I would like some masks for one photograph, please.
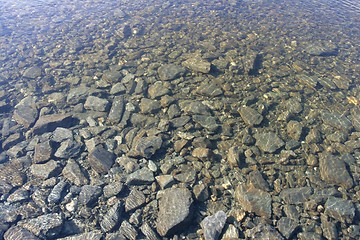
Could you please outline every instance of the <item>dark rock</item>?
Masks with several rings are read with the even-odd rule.
[[[88,180],[85,176],[83,172],[81,170],[79,166],[73,159],[69,159],[67,162],[67,163],[62,172],[62,174],[64,177],[66,179],[77,186],[81,186],[87,184],[88,184]]]
[[[265,191],[269,191],[270,189],[270,187],[268,183],[263,177],[260,171],[256,170],[251,172],[250,172],[248,176],[249,176],[249,181],[251,185],[258,189]]]
[[[24,139],[21,133],[15,133],[11,135],[2,142],[2,149],[6,151],[7,150],[16,145],[22,141],[24,140]]]
[[[316,88],[316,87],[318,83],[318,78],[315,76],[310,76],[303,74],[299,74],[301,75],[296,75],[295,78],[301,83],[308,86],[313,89]]]
[[[303,127],[302,129],[302,124],[296,121],[292,120],[288,122],[287,127],[287,132],[290,138],[291,137],[293,140],[298,141],[299,141],[302,135]]]
[[[58,183],[57,183],[51,191],[47,199],[49,204],[56,204],[60,203],[61,199],[63,196],[65,191],[68,184],[64,181],[62,180]]]
[[[142,113],[147,114],[155,113],[159,111],[161,107],[160,102],[157,100],[153,100],[145,98],[142,98],[139,105]]]
[[[33,160],[34,163],[43,163],[49,160],[50,160],[51,157],[53,152],[53,149],[50,143],[50,141],[47,141],[39,143],[35,146],[35,148]]]
[[[37,236],[42,237],[40,238],[51,239],[56,238],[60,233],[62,228],[63,222],[63,218],[61,214],[55,213],[49,213],[51,214],[42,215],[38,217],[35,218],[22,220],[18,222],[18,226],[25,228]]]
[[[126,237],[126,239],[132,240],[136,240],[138,235],[137,231],[128,221],[124,220],[121,224],[120,228],[120,232]]]
[[[310,144],[317,143],[321,143],[322,139],[321,133],[319,129],[315,128],[312,128],[309,132],[305,138],[306,143]]]
[[[71,88],[67,96],[67,103],[74,105],[75,105],[81,102],[82,103],[84,103],[87,96],[91,90],[90,88],[84,85],[82,85],[80,86],[75,88]]]
[[[227,217],[224,211],[219,211],[214,214],[215,215],[208,216],[202,220],[201,224],[200,224],[203,230],[205,240],[217,240],[219,237],[225,225]]]
[[[164,191],[159,201],[159,210],[157,219],[156,226],[158,233],[162,236],[168,236],[173,234],[179,230],[180,231],[186,228],[192,215],[192,206],[193,200],[191,196],[191,192],[185,188],[171,188]]]
[[[30,171],[32,175],[38,178],[43,179],[47,179],[51,177],[57,176],[61,170],[60,171],[60,167],[55,160],[51,160],[47,162],[42,164],[34,164],[30,166]]]
[[[81,187],[81,190],[79,194],[79,198],[78,199],[80,204],[84,206],[91,207],[95,204],[102,193],[102,188],[99,186],[98,186],[85,185]]]
[[[155,99],[160,97],[163,96],[170,94],[170,90],[168,86],[166,86],[163,82],[159,81],[158,81],[153,84],[149,86],[148,91],[148,95],[149,93],[150,98]]]
[[[144,204],[145,204],[146,199],[144,194],[140,191],[136,189],[135,189],[133,190],[132,190],[127,198],[126,197],[125,204],[125,211],[127,212],[131,211],[140,207]]]
[[[82,145],[73,140],[68,139],[64,141],[63,141],[60,146],[56,151],[54,155],[55,157],[65,159],[73,158],[77,157],[80,153]]]
[[[285,144],[282,139],[281,139],[273,132],[267,132],[265,133],[258,133],[254,135],[254,136],[256,140],[256,144],[262,151],[272,153],[279,149],[280,148],[285,145]]]
[[[186,183],[190,183],[195,181],[196,177],[196,173],[195,169],[191,166],[187,165],[182,165],[178,167],[176,175],[174,175],[174,179],[175,179],[179,182]]]
[[[199,124],[203,127],[210,131],[211,132],[215,132],[218,130],[219,126],[220,125],[216,122],[218,121],[217,117],[210,116],[204,115],[193,115],[192,117],[193,121]]]
[[[211,69],[211,63],[204,59],[202,59],[198,57],[196,57],[188,59],[182,63],[183,66],[188,68],[192,70],[192,71],[204,73],[209,73]]]
[[[272,209],[271,205],[272,201],[271,195],[263,190],[257,189],[253,187],[246,187],[243,185],[238,185],[236,189],[235,190],[235,198],[240,204],[245,211],[252,212],[262,217],[269,218],[271,217]]]
[[[124,94],[126,92],[126,88],[124,84],[120,82],[115,84],[114,84],[111,89],[110,92],[110,94],[115,95],[120,94]]]
[[[181,127],[188,123],[191,119],[191,117],[187,116],[180,116],[182,117],[175,118],[170,121],[172,127],[177,128]]]
[[[114,163],[115,161],[115,155],[112,153],[103,148],[103,146],[99,145],[93,149],[93,151],[89,154],[88,161],[93,170],[100,174],[104,174],[107,173]]]
[[[104,112],[108,110],[109,104],[108,100],[94,96],[88,96],[84,105],[84,107],[85,109],[95,111]]]
[[[333,43],[329,42],[319,42],[315,41],[317,42],[311,43],[306,47],[305,47],[304,51],[311,55],[318,56],[336,56],[338,53],[338,48]]]
[[[11,107],[9,103],[8,104],[8,100],[0,100],[0,113],[5,113],[10,111],[11,109]]]
[[[302,232],[297,235],[297,236],[299,240],[323,240],[322,236],[320,234],[313,232]]]
[[[259,239],[263,240],[268,239],[275,240],[282,240],[284,239],[278,231],[273,227],[267,224],[260,223],[260,224],[255,227],[251,229],[246,230],[245,233],[246,239]]]
[[[160,80],[166,81],[168,80],[172,80],[181,76],[185,73],[185,69],[182,67],[178,65],[172,64],[167,64],[160,66],[158,69],[158,73]]]
[[[115,196],[119,194],[123,189],[123,183],[122,183],[118,181],[111,183],[107,185],[103,188],[104,196],[104,197],[109,198],[113,196]]]
[[[100,223],[100,225],[101,229],[105,232],[109,232],[113,230],[120,223],[120,219],[122,211],[122,203],[119,201],[117,201],[106,213]]]
[[[353,127],[351,122],[346,116],[335,113],[333,113],[324,110],[324,111],[321,112],[321,118],[324,123],[340,130],[350,131],[352,128]]]
[[[199,87],[196,88],[195,92],[200,95],[211,97],[215,97],[219,96],[223,94],[221,87],[214,83],[210,82],[202,82]]]
[[[136,185],[153,184],[151,183],[155,180],[153,172],[147,168],[142,168],[132,173],[127,176],[126,184],[129,185]]]
[[[171,105],[170,105],[167,111],[167,113],[169,117],[169,119],[174,119],[172,118],[179,117],[181,115],[181,111],[178,105],[177,104],[173,104]]]
[[[233,146],[228,150],[227,159],[228,162],[231,167],[238,167],[240,164],[240,159],[242,152],[238,146]]]
[[[324,214],[322,214],[321,217],[321,226],[323,234],[323,236],[327,239],[339,239],[338,236],[338,231],[335,223],[327,220],[328,217]],[[336,220],[337,222],[337,219]]]
[[[140,157],[149,158],[153,155],[154,155],[157,150],[161,148],[162,144],[162,138],[159,136],[150,136],[148,137],[143,137],[137,140],[133,148],[129,154],[130,157]]]
[[[81,234],[73,235],[63,238],[59,238],[56,240],[91,240],[101,240],[103,236],[103,234],[102,232],[98,230],[93,230],[95,231],[86,232]]]
[[[18,187],[23,185],[26,181],[26,174],[21,171],[20,170],[18,166],[15,166],[11,164],[5,164],[7,165],[2,165],[0,169],[0,182],[1,182],[6,185],[5,183],[9,184],[13,187]]]
[[[38,111],[36,107],[30,106],[21,105],[16,107],[13,115],[13,119],[18,123],[22,125],[26,128],[28,128],[32,126],[34,124],[38,117]]]
[[[42,71],[40,67],[36,66],[33,66],[28,68],[24,71],[23,76],[23,77],[33,79],[40,77],[42,75]]]
[[[285,203],[290,204],[300,204],[305,202],[309,199],[313,192],[313,189],[310,187],[300,187],[296,188],[291,188],[283,189],[280,194],[280,196],[284,201]]]
[[[33,233],[26,229],[21,227],[15,226],[13,226],[6,231],[3,237],[4,237],[4,240],[23,240],[21,239],[28,240],[40,240],[40,238],[36,237]]]
[[[326,202],[325,205],[325,214],[331,217],[344,223],[352,223],[355,216],[355,208],[353,203],[349,200],[347,200],[330,196]]]
[[[355,108],[351,109],[351,116],[352,124],[356,130],[356,131],[360,132],[360,108]]]
[[[8,196],[7,201],[8,202],[10,203],[21,202],[29,199],[30,194],[29,191],[21,188],[19,189],[18,189]]]
[[[115,68],[108,70],[104,72],[102,78],[106,81],[111,83],[115,83],[119,81],[120,81],[120,80],[122,76],[121,72],[115,67]]]
[[[340,158],[333,155],[327,152],[323,152],[325,153],[320,154],[319,163],[320,171],[320,175],[322,179],[328,183],[338,185],[343,187],[347,189],[351,188],[354,185],[353,180],[346,167],[346,165],[344,161]]]
[[[74,139],[72,131],[69,129],[61,127],[59,127],[54,130],[51,140],[53,140],[52,141],[60,143],[66,140],[72,140]]]
[[[289,113],[294,114],[298,114],[302,112],[303,110],[302,104],[298,100],[294,98],[291,98],[285,102],[285,105]]]
[[[140,228],[141,231],[148,240],[156,240],[160,239],[160,238],[157,233],[153,230],[147,222],[145,222]]]
[[[118,124],[121,120],[124,113],[125,107],[125,101],[123,97],[124,96],[116,96],[113,101],[112,105],[109,112],[108,119],[107,119],[110,123],[114,124]]]
[[[243,106],[238,110],[241,117],[245,123],[249,126],[256,126],[260,124],[263,120],[263,116],[255,110],[249,107],[245,106]]]
[[[209,190],[207,186],[203,183],[196,185],[193,188],[193,192],[195,197],[197,201],[201,202],[205,202],[209,197]]]
[[[32,130],[34,134],[39,135],[40,135],[46,132],[50,132],[54,131],[57,127],[70,127],[77,123],[76,122],[74,118],[69,114],[54,114],[52,115],[46,115],[40,116],[40,118],[36,121],[35,125]]]
[[[277,228],[282,235],[287,239],[291,238],[294,233],[299,226],[299,224],[294,220],[290,218],[286,217],[281,217],[277,223]]]
[[[180,101],[179,105],[182,111],[186,112],[188,114],[198,114],[207,115],[211,115],[210,108],[203,104],[199,101],[191,100]]]

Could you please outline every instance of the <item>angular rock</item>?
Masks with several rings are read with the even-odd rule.
[[[261,150],[265,152],[272,153],[276,151],[280,148],[285,145],[284,141],[277,136],[274,132],[267,132],[265,133],[258,133],[254,135],[254,136],[256,140],[256,144]]]
[[[352,178],[347,169],[346,166],[345,162],[340,158],[335,156],[330,153],[326,152],[323,152],[320,156],[319,160],[320,174],[321,178],[328,183],[338,185],[348,189],[352,187],[354,183]]]
[[[40,77],[42,75],[42,71],[40,67],[36,66],[33,66],[28,68],[24,71],[23,76],[23,77],[33,79]]]
[[[38,117],[38,111],[36,107],[24,106],[23,105],[16,107],[16,108],[13,115],[13,119],[18,123],[22,125],[26,128],[28,128],[32,126],[34,124]]]
[[[156,223],[156,228],[158,232],[161,236],[168,236],[175,233],[179,230],[183,230],[187,226],[192,215],[192,206],[193,200],[191,196],[191,192],[185,188],[171,188],[164,191],[159,201],[159,210]]]
[[[157,233],[153,230],[147,222],[145,222],[140,228],[141,231],[148,240],[156,240],[160,239],[160,238]]]
[[[193,115],[192,117],[193,121],[199,124],[203,127],[210,131],[211,132],[215,132],[218,130],[219,126],[220,125],[216,122],[218,121],[217,117],[210,116],[204,115]]]
[[[211,82],[212,83],[206,82],[202,82],[201,84],[195,91],[197,94],[210,97],[215,97],[219,96],[223,94],[221,87],[216,84]]]
[[[350,131],[353,127],[351,122],[346,116],[335,113],[333,113],[324,110],[324,111],[321,112],[321,118],[324,123],[340,130]]]
[[[56,131],[54,131],[51,139],[52,141],[60,143],[66,140],[72,140],[74,139],[72,131],[69,129],[61,127],[59,127],[54,130]]]
[[[120,232],[124,235],[126,239],[132,240],[136,240],[138,235],[137,231],[128,221],[124,220],[121,224],[120,228]]]
[[[204,73],[209,73],[211,69],[211,63],[204,59],[197,57],[192,58],[188,59],[182,63],[183,66],[188,68],[192,70],[192,71]]]
[[[303,127],[302,129],[302,124],[296,121],[292,120],[288,122],[287,127],[287,132],[289,136],[293,139],[297,141],[299,141],[302,135]]]
[[[231,167],[238,167],[240,163],[240,156],[242,152],[238,146],[233,146],[228,150],[227,159],[227,160]]]
[[[50,143],[50,141],[47,141],[39,143],[35,146],[35,148],[33,160],[34,163],[43,163],[47,161],[52,157],[53,149]]]
[[[111,83],[115,83],[119,81],[120,81],[120,80],[122,76],[121,72],[115,67],[115,68],[108,70],[104,72],[102,78],[106,81]]]
[[[80,204],[84,206],[91,207],[95,204],[102,193],[102,188],[99,186],[97,186],[85,185],[81,187],[81,192],[80,190],[78,201],[79,199],[79,204]]]
[[[271,195],[268,193],[259,189],[257,189],[253,187],[246,187],[243,185],[238,185],[235,191],[235,198],[240,204],[245,211],[252,212],[262,217],[269,218],[271,217],[272,209],[271,205],[272,201]]]
[[[93,231],[87,232],[70,236],[62,238],[58,238],[57,240],[89,240],[87,239],[96,240],[101,240],[103,236],[103,233],[99,230],[95,230]]]
[[[140,109],[142,113],[147,114],[155,113],[159,111],[161,107],[160,102],[158,100],[154,100],[145,98],[142,98],[139,105]]]
[[[205,105],[199,101],[191,100],[180,101],[179,105],[182,111],[183,111],[189,114],[196,114],[207,115],[211,115],[210,108]]]
[[[26,149],[28,145],[29,144],[25,141],[23,141],[21,142],[7,150],[6,153],[9,157],[14,158],[18,158],[26,155]]]
[[[251,172],[250,172],[248,176],[249,176],[249,181],[251,185],[258,189],[265,191],[269,191],[270,189],[269,183],[264,179],[260,171],[256,170]]]
[[[260,224],[255,227],[251,229],[246,230],[245,233],[246,239],[259,239],[263,240],[267,239],[272,240],[282,240],[284,239],[278,231],[273,227],[267,224],[260,223]]]
[[[164,82],[158,81],[153,84],[149,86],[148,91],[148,95],[149,93],[150,98],[155,99],[160,98],[158,97],[164,96],[170,94],[170,90],[169,87],[165,86]]]
[[[32,130],[34,134],[39,135],[40,135],[46,132],[50,132],[54,131],[57,127],[69,127],[73,126],[76,122],[74,118],[69,114],[54,114],[50,115],[44,115],[39,117],[39,118],[36,122]]]
[[[124,113],[125,107],[125,101],[123,97],[124,96],[116,96],[113,101],[112,105],[109,112],[108,119],[107,119],[110,123],[114,124],[118,124],[121,120]]]
[[[277,228],[282,235],[287,239],[289,239],[294,233],[299,226],[299,224],[294,220],[290,218],[286,217],[281,217],[277,223]]]
[[[201,147],[197,147],[199,148],[194,148],[191,154],[192,154],[193,157],[198,158],[204,161],[207,161],[210,156],[212,155],[212,151],[210,149]]]
[[[337,239],[339,238],[338,233],[337,227],[335,222],[328,221],[328,217],[324,214],[322,214],[320,220],[321,218],[321,227],[323,232],[323,236],[327,239]],[[337,218],[336,221],[337,223]]]
[[[249,126],[256,126],[260,124],[263,120],[263,116],[251,107],[243,106],[238,110],[241,117],[245,123]]]
[[[298,100],[294,98],[291,98],[285,102],[285,105],[287,109],[290,114],[298,114],[302,112],[303,110],[302,104]]]
[[[322,57],[331,56],[336,56],[338,53],[338,47],[332,43],[330,42],[319,42],[315,41],[317,42],[311,43],[303,50],[311,55],[318,56],[324,56]]]
[[[6,231],[3,237],[4,237],[4,240],[23,240],[21,239],[28,240],[40,240],[40,238],[36,237],[33,233],[26,229],[21,227],[15,226],[13,226]]]
[[[107,185],[103,188],[104,196],[104,197],[109,198],[113,196],[115,196],[119,194],[123,189],[124,187],[122,182],[117,181],[112,183],[111,183]]]
[[[330,196],[326,202],[325,205],[325,214],[326,214],[331,217],[344,223],[352,223],[355,216],[355,208],[353,203],[349,200],[347,200]]]
[[[134,147],[133,148],[129,154],[129,156],[134,157],[143,157],[148,159],[149,158],[153,155],[154,155],[157,150],[161,148],[162,144],[162,138],[159,136],[151,136],[147,137],[143,137],[137,140]]]
[[[160,80],[165,81],[172,80],[181,76],[185,73],[185,69],[182,67],[178,65],[172,64],[167,64],[160,66],[158,69],[158,73]]]
[[[81,85],[81,86],[73,88],[70,89],[68,94],[67,97],[67,103],[74,105],[75,105],[81,102],[82,103],[84,103],[87,95],[88,95],[91,90],[90,88],[84,85]]]
[[[202,220],[200,224],[203,230],[205,240],[217,240],[219,237],[225,225],[227,217],[224,211],[219,211],[214,214],[215,215],[208,216]]]
[[[133,190],[132,190],[127,198],[126,197],[125,204],[125,211],[127,212],[131,211],[140,207],[144,204],[145,204],[146,200],[145,195],[140,191],[136,189],[135,189]]]
[[[209,190],[206,184],[202,183],[201,184],[195,185],[193,188],[193,192],[195,197],[197,201],[201,202],[205,202],[209,197]]]
[[[155,180],[153,172],[147,168],[142,168],[132,173],[127,176],[126,184],[129,185],[139,185],[150,184]]]
[[[47,179],[54,176],[57,176],[61,170],[60,171],[60,167],[55,160],[51,160],[47,162],[42,164],[32,164],[30,167],[30,171],[32,175],[38,178],[43,179]]]
[[[284,201],[285,203],[290,204],[300,204],[305,202],[309,199],[313,192],[313,189],[310,187],[300,187],[296,188],[291,188],[283,189],[280,194],[280,196]]]
[[[356,130],[356,131],[360,132],[360,109],[358,108],[354,108],[352,109],[351,110],[351,116],[352,124]]]
[[[21,202],[29,199],[30,193],[26,190],[21,188],[19,189],[18,189],[8,196],[7,201],[8,202],[10,203]]]
[[[108,110],[109,104],[108,100],[94,96],[88,96],[84,105],[84,107],[85,109],[95,111],[104,112]]]
[[[62,180],[58,183],[57,183],[51,191],[47,199],[49,204],[56,204],[60,203],[60,201],[68,184],[64,181]]]
[[[77,157],[80,153],[82,145],[73,140],[68,139],[64,141],[63,141],[60,146],[56,151],[54,155],[55,157],[65,159],[73,158]]]
[[[52,238],[56,238],[60,233],[62,228],[63,222],[63,218],[62,214],[56,213],[49,213],[51,214],[42,215],[38,217],[35,218],[22,220],[18,222],[18,226],[25,228],[37,236],[47,239]]]
[[[99,145],[97,145],[89,155],[88,158],[88,163],[89,163],[93,170],[100,174],[104,174],[107,173],[114,163],[115,161],[115,155],[112,153],[103,148],[103,146]]]
[[[11,135],[2,142],[2,149],[6,151],[7,150],[16,145],[25,139],[21,133],[15,133]]]
[[[315,76],[310,76],[303,74],[299,74],[301,75],[296,75],[295,78],[301,83],[308,86],[309,87],[313,89],[316,88],[316,87],[318,83],[318,78]]]
[[[174,177],[171,175],[158,175],[160,176],[156,176],[155,178],[157,182],[161,189],[164,189],[169,187],[174,184],[175,180],[174,182]]]
[[[81,170],[79,166],[73,159],[69,159],[67,162],[67,163],[62,172],[62,174],[64,177],[66,179],[77,186],[82,186],[88,184],[88,180],[85,176],[83,172]]]
[[[124,84],[120,82],[115,84],[114,84],[111,89],[110,92],[110,94],[114,95],[121,94],[125,93],[126,92],[126,88]]]
[[[107,212],[104,216],[100,223],[100,225],[101,229],[105,232],[111,232],[119,224],[122,211],[122,203],[119,201],[117,201]]]

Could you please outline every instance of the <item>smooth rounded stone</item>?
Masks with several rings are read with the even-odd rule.
[[[23,77],[33,79],[40,77],[41,77],[42,73],[42,71],[40,67],[36,66],[33,66],[28,68],[24,71],[23,76]]]
[[[6,201],[10,203],[21,202],[28,199],[30,196],[30,195],[29,191],[21,188],[19,189],[18,189],[7,197]],[[1,194],[1,190],[0,192]]]
[[[197,201],[201,202],[205,202],[209,197],[210,196],[209,191],[209,189],[207,185],[203,183],[196,185],[193,188],[193,192],[195,197]]]
[[[254,135],[254,136],[256,140],[256,146],[258,146],[261,150],[265,152],[272,153],[276,151],[285,145],[284,141],[277,136],[274,132],[266,132],[264,133],[258,133]]]
[[[330,42],[313,42],[304,48],[304,51],[311,55],[318,56],[324,56],[322,57],[331,56],[336,56],[338,53],[338,48],[334,43]]]
[[[51,191],[47,199],[48,203],[51,204],[57,204],[61,202],[61,198],[62,198],[66,189],[66,187],[69,185],[64,181],[62,180],[57,183]]]
[[[62,142],[66,140],[72,140],[74,139],[72,131],[69,129],[61,127],[58,127],[53,131],[51,140],[55,142],[61,143]]]
[[[125,103],[126,103],[123,96],[115,96],[111,106],[107,120],[111,123],[114,124],[118,124],[121,120],[123,116],[125,109]]]
[[[182,63],[183,66],[195,72],[208,73],[210,72],[211,68],[211,63],[206,60],[199,57],[193,57],[195,58],[190,58],[183,62]]]
[[[94,96],[88,96],[84,104],[84,108],[87,110],[97,111],[101,112],[105,112],[108,110],[109,106],[109,104],[108,100]]]
[[[159,101],[158,100],[154,100],[145,98],[142,98],[139,105],[141,112],[145,114],[150,114],[158,112],[161,108],[161,105]]]
[[[330,196],[326,202],[325,205],[325,214],[331,217],[344,223],[352,223],[355,216],[355,209],[354,204],[350,201],[352,200],[347,200]]]
[[[117,195],[122,191],[124,187],[122,182],[117,181],[112,183],[111,183],[105,186],[104,187],[103,189],[104,197],[109,198]]]
[[[319,162],[320,174],[320,175],[323,180],[328,183],[341,186],[347,189],[351,188],[354,184],[354,183],[353,179],[348,171],[348,170],[344,161],[340,158],[331,154],[332,153],[326,152],[324,152],[320,154]]]
[[[33,162],[36,163],[43,163],[49,160],[52,156],[52,154],[54,150],[50,143],[50,141],[46,141],[44,142],[43,142],[36,144],[34,153]]]
[[[115,229],[115,227],[119,224],[122,212],[122,203],[119,201],[117,201],[106,213],[100,222],[100,226],[103,231],[106,232],[110,232]]]
[[[164,64],[158,68],[158,75],[160,79],[160,80],[165,81],[172,80],[181,76],[185,73],[185,69],[181,66],[174,64]]]
[[[58,238],[57,240],[90,240],[101,240],[103,236],[103,233],[99,230],[96,230],[92,231],[79,234],[69,236],[62,238]]]
[[[137,239],[138,232],[137,231],[128,221],[124,220],[121,224],[120,227],[120,231],[121,233],[126,239],[135,240]]]
[[[199,101],[193,100],[185,100],[179,102],[180,109],[188,114],[196,114],[207,115],[211,115],[211,111],[210,108]]]
[[[6,151],[7,150],[16,145],[25,139],[21,133],[14,133],[5,139],[2,143],[2,149]]]
[[[27,219],[19,221],[17,225],[24,228],[28,230],[37,236],[47,239],[56,238],[61,232],[63,225],[64,220],[62,214],[56,213],[49,213],[51,214],[41,215],[35,218],[29,219]]]
[[[174,177],[171,175],[158,175],[160,176],[156,176],[155,178],[157,182],[161,189],[164,189],[172,186],[175,182]]]
[[[43,179],[48,179],[48,178],[56,176],[61,170],[60,167],[56,161],[52,160],[42,164],[32,164],[30,167],[30,171],[32,175],[38,178]]]
[[[148,91],[148,95],[149,93],[150,98],[154,99],[170,94],[170,90],[168,86],[166,86],[163,82],[159,81],[157,81],[149,86]]]
[[[121,72],[115,67],[116,68],[108,70],[103,73],[102,78],[103,79],[108,82],[112,83],[116,83],[116,82],[120,81],[120,80],[122,76]]]
[[[40,116],[38,120],[36,122],[32,130],[35,135],[40,135],[47,132],[51,132],[55,130],[56,128],[61,127],[67,127],[67,128],[71,127],[75,124],[76,124],[75,118],[71,117],[73,116],[69,114],[54,114],[50,115],[44,115]]]
[[[74,161],[76,160],[70,159],[67,162],[67,163],[62,172],[63,177],[69,181],[77,186],[82,186],[88,184],[88,180],[85,176],[83,172],[81,171],[80,167],[77,162]]]
[[[221,211],[218,211],[213,215],[205,217],[200,224],[202,229],[203,229],[204,235],[205,240],[217,240],[222,232],[223,229],[225,225],[227,217],[225,212]]]
[[[143,137],[139,139],[136,141],[134,146],[129,153],[130,158],[131,157],[142,157],[147,159],[154,155],[157,150],[161,148],[163,142],[161,137],[159,136],[150,136],[148,137]]]
[[[114,84],[111,89],[110,92],[111,95],[124,94],[126,92],[126,88],[124,84],[120,82],[115,84]]]
[[[161,238],[158,235],[151,227],[146,221],[142,226],[141,224],[140,231],[143,233],[147,240],[157,240]]]
[[[302,135],[303,129],[302,125],[301,123],[297,121],[292,120],[288,122],[287,127],[287,132],[289,136],[290,137],[295,140],[298,141],[299,141]]]
[[[262,217],[269,218],[271,217],[272,209],[271,202],[272,204],[272,199],[270,194],[262,190],[254,188],[255,187],[246,187],[243,185],[238,185],[235,190],[235,198],[240,204],[245,211],[252,212]]]
[[[294,233],[299,226],[298,222],[290,218],[286,217],[282,217],[278,220],[277,224],[277,228],[282,235],[287,239],[289,239]]]
[[[4,234],[4,240],[41,240],[31,232],[28,230],[24,228],[16,226],[13,226],[7,230],[6,231]]]
[[[280,240],[284,240],[284,239],[281,235],[275,228],[270,225],[262,223],[261,223],[256,226],[252,228],[245,231],[245,235],[246,239],[263,239]]]
[[[192,117],[193,121],[199,124],[203,127],[211,132],[215,132],[218,130],[219,126],[218,122],[218,118],[216,117],[204,115],[193,115]]]
[[[140,191],[136,189],[135,189],[133,190],[132,190],[127,198],[126,197],[125,204],[125,211],[128,212],[136,209],[140,207],[145,204],[146,200],[146,198],[144,194]]]
[[[106,150],[102,145],[97,145],[89,155],[88,158],[88,162],[93,170],[100,174],[104,174],[108,172],[114,163],[115,161],[115,155],[112,153]]]
[[[218,84],[211,82],[202,82],[199,87],[196,88],[195,93],[196,93],[200,95],[211,97],[215,97],[219,96],[223,94],[223,92],[220,86],[218,86]]]
[[[101,196],[102,192],[102,188],[99,186],[98,186],[85,185],[81,187],[81,192],[80,190],[78,201],[79,199],[79,204],[89,207],[93,206],[97,201],[100,196]]]
[[[263,176],[260,171],[256,170],[251,172],[247,175],[249,176],[248,179],[250,184],[254,187],[261,190],[266,191],[270,191],[270,187],[268,182],[263,178]]]
[[[66,139],[68,140],[63,141],[60,146],[56,151],[54,155],[55,157],[65,159],[73,158],[77,157],[80,153],[81,151],[82,145],[75,141],[70,139]]]
[[[285,203],[290,204],[301,204],[307,201],[313,193],[313,189],[310,187],[299,187],[297,188],[290,188],[284,189],[281,191],[279,196],[283,199]]]
[[[184,188],[173,188],[164,190],[158,203],[159,210],[156,223],[156,228],[158,233],[162,236],[169,236],[173,234],[186,228],[192,216],[192,205],[193,201],[191,193],[188,189]]]
[[[335,113],[332,113],[328,111],[324,110],[325,111],[321,111],[321,118],[324,123],[340,130],[350,131],[353,127],[351,122],[346,116]]]
[[[69,92],[67,96],[67,103],[70,104],[75,105],[81,102],[84,103],[87,96],[91,90],[90,88],[84,85],[81,85],[81,86],[73,88],[70,89]]]
[[[154,173],[150,170],[147,168],[142,168],[132,173],[127,176],[126,184],[129,185],[145,185],[143,184],[149,185],[153,183],[155,179],[154,177]]]
[[[263,120],[263,116],[258,112],[252,108],[251,107],[243,106],[238,111],[241,117],[245,123],[249,126],[256,126],[260,124]]]

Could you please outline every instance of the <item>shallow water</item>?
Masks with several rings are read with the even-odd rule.
[[[95,237],[113,239],[122,236],[119,219],[112,228],[103,227],[103,217],[116,201],[125,202],[131,190],[140,190],[147,201],[124,213],[123,220],[131,225],[132,235],[126,235],[127,239],[151,238],[139,229],[146,223],[157,233],[171,237],[175,234],[191,240],[202,236],[200,221],[222,209],[228,217],[223,237],[262,239],[260,232],[271,232],[273,238],[298,239],[313,237],[356,239],[359,235],[359,218],[360,78],[360,2],[353,0],[271,0],[203,0],[167,1],[155,0],[141,1],[54,0],[48,1],[0,0],[0,124],[2,145],[0,163],[0,222],[4,223],[0,233],[10,236],[9,228],[16,225],[29,230],[23,237],[35,235],[41,238],[53,239],[95,231]],[[162,209],[157,193],[172,187],[190,189],[195,205],[191,226],[169,231],[159,228]],[[123,182],[126,189],[110,197],[102,193],[91,206],[81,206],[77,200],[83,185],[110,186],[115,182]],[[129,183],[129,174],[143,168],[150,168],[155,176],[173,177],[171,184],[164,186],[157,180],[135,186]],[[28,221],[53,212],[63,214],[55,232],[45,229],[38,233]],[[99,168],[90,157],[93,149],[101,144],[117,158]],[[66,126],[62,120],[38,128],[41,116],[70,113],[77,121]],[[68,146],[54,139],[56,126],[70,129],[73,136]],[[51,158],[37,162],[36,146],[50,141]],[[69,158],[74,159],[84,174],[81,180],[69,177]],[[53,205],[48,201],[49,192],[64,181],[68,184],[62,187],[57,204]],[[293,201],[283,189],[295,189],[303,200]],[[49,163],[54,159],[56,163],[53,171],[47,172],[38,165]],[[324,198],[319,192],[328,188],[332,198]],[[33,204],[36,211],[21,208]],[[77,225],[65,230],[64,223]],[[198,190],[204,186],[206,194],[201,195]],[[260,199],[270,199],[269,207]],[[299,217],[291,213],[296,206]],[[332,210],[330,203],[340,207]],[[12,169],[17,170],[12,179]],[[68,210],[73,204],[76,210]]]

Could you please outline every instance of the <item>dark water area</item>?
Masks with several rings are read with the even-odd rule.
[[[105,1],[91,0],[70,1],[0,0],[0,239],[207,239],[360,239],[360,233],[360,106],[360,2],[355,0],[253,0],[186,0],[182,1],[144,0]]]

